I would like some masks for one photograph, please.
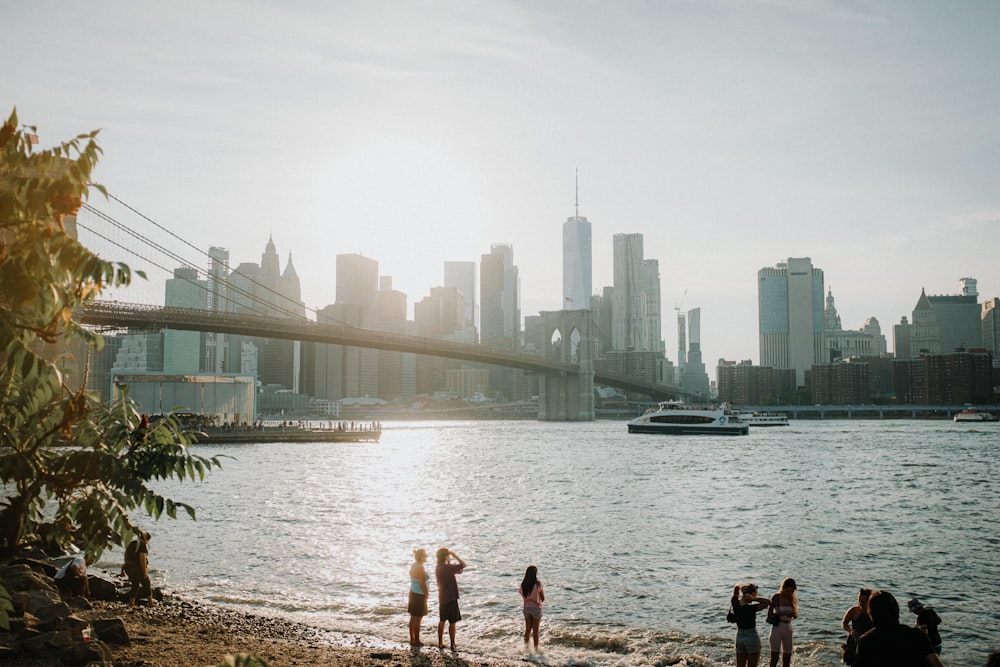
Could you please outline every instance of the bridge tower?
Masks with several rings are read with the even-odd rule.
[[[542,421],[594,421],[594,348],[592,315],[590,310],[541,311],[543,327],[543,355],[546,359],[579,365],[579,372],[548,373],[539,377],[539,396],[538,419]]]

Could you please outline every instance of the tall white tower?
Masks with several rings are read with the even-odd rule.
[[[586,217],[579,216],[579,192],[577,179],[576,190],[575,215],[567,219],[563,226],[563,300],[562,309],[567,310],[585,310],[590,308],[590,297],[592,293],[592,237],[591,224]]]

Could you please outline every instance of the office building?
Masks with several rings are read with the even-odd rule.
[[[1000,298],[995,297],[982,303],[982,330],[983,344],[986,349],[991,352],[995,364],[1000,362]]]
[[[825,363],[831,363],[838,360],[862,357],[881,357],[887,354],[887,343],[876,317],[867,318],[860,330],[843,330],[832,293],[832,289],[828,289],[824,314],[824,327]]]
[[[643,235],[636,233],[613,235],[613,278],[612,309],[612,349],[619,351],[648,351],[652,349],[649,340],[649,329],[646,322],[647,310],[647,276],[643,255]]]
[[[576,207],[575,214],[563,223],[563,310],[586,310],[590,308],[590,299],[592,292],[592,239],[591,224],[586,217],[579,216],[579,200],[577,187]]]
[[[165,373],[194,374],[200,372],[202,360],[202,347],[205,334],[195,331],[186,331],[166,329],[163,333],[163,369]],[[197,270],[189,267],[182,267],[174,270],[173,277],[165,281],[165,306],[172,307],[205,310],[208,306],[207,281],[199,280]]]
[[[910,329],[910,356],[914,358],[924,354],[948,354],[958,350],[983,347],[982,309],[978,302],[978,293],[975,279],[964,277],[961,281],[961,293],[957,295],[927,295],[923,289],[912,314],[912,325]]]
[[[506,343],[509,349],[517,349],[520,335],[520,309],[518,268],[513,264],[513,250],[509,244],[492,244],[490,253],[481,256],[480,269],[480,338],[483,343],[500,344]]]
[[[681,387],[687,391],[703,396],[708,396],[710,392],[710,381],[703,362],[700,346],[700,308],[695,308],[688,311],[687,315],[688,331],[688,354],[681,378]]]
[[[822,270],[812,266],[810,257],[802,258],[790,258],[772,268],[761,268],[758,273],[759,339],[761,365],[784,369],[794,369],[798,386],[805,386],[805,376],[813,364],[824,363],[823,333],[824,323],[824,278]]]
[[[643,259],[643,289],[644,293],[646,332],[644,337],[649,349],[665,357],[665,343],[662,338],[661,289],[659,266],[658,259]]]
[[[476,263],[471,261],[445,261],[444,266],[444,281],[443,286],[457,288],[462,294],[465,306],[465,313],[463,326],[475,329],[478,316],[478,295],[476,275]],[[479,341],[477,335],[473,342]]]

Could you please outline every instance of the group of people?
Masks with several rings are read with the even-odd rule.
[[[763,609],[767,609],[767,622],[772,625],[769,637],[770,657],[770,667],[776,667],[780,656],[784,667],[790,667],[793,646],[792,621],[798,617],[797,586],[793,578],[785,578],[781,583],[778,591],[771,598],[761,597],[757,586],[752,583],[746,583],[735,587],[731,601],[731,619],[737,624],[737,635],[735,645],[737,667],[757,667],[762,649],[762,644],[756,628],[756,613]]]
[[[916,627],[901,624],[899,604],[889,591],[861,588],[858,603],[846,612],[842,625],[848,636],[843,657],[845,663],[854,667],[880,667],[887,664],[895,665],[940,667],[941,638],[937,629],[942,621],[934,610],[915,599],[908,601],[907,608],[917,616]],[[799,616],[795,579],[787,578],[782,581],[778,591],[770,598],[760,597],[756,584],[748,583],[734,587],[728,619],[738,625],[735,646],[737,667],[757,667],[763,646],[756,629],[756,613],[767,609],[767,622],[772,626],[769,635],[770,667],[776,667],[780,656],[783,667],[789,667],[793,648],[792,621]]]
[[[462,573],[466,564],[457,554],[445,546],[436,551],[435,577],[439,604],[438,647],[443,648],[444,629],[447,624],[451,650],[455,650],[456,623],[462,619],[459,604],[459,593],[456,576]],[[410,587],[407,606],[410,617],[409,626],[409,642],[411,646],[423,646],[420,638],[422,618],[428,614],[429,577],[424,566],[428,556],[424,549],[417,549],[413,551],[414,561],[410,568]],[[518,590],[521,596],[525,628],[523,636],[525,647],[532,641],[535,651],[539,645],[539,631],[544,599],[544,588],[537,575],[537,567],[529,564]]]
[[[120,576],[127,576],[131,586],[128,596],[129,607],[135,607],[140,592],[144,590],[148,598],[148,605],[153,606],[154,602],[148,568],[148,557],[150,534],[145,531],[140,531],[125,549]],[[58,570],[54,578],[58,589],[65,597],[90,596],[89,578],[87,568],[95,562],[92,556],[79,553]]]
[[[846,665],[859,666],[877,664],[878,656],[908,655],[914,665],[940,665],[941,637],[938,628],[942,621],[935,611],[914,598],[908,601],[907,609],[916,615],[916,627],[909,627],[899,622],[899,604],[888,591],[874,591],[869,588],[860,588],[858,602],[847,611],[842,622],[843,629],[848,633],[847,640],[843,646],[843,660]]]

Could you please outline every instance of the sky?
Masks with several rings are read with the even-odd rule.
[[[1000,2],[870,2],[826,0],[390,1],[36,2],[0,1],[5,67],[0,70],[0,113],[16,108],[20,122],[37,126],[42,147],[97,128],[104,153],[94,177],[117,197],[200,248],[229,247],[231,262],[258,261],[270,236],[285,264],[291,252],[307,307],[320,308],[335,301],[334,255],[354,252],[373,258],[413,304],[443,282],[444,261],[477,261],[495,243],[510,243],[521,275],[522,315],[562,308],[561,224],[574,214],[577,181],[580,213],[592,222],[594,290],[612,284],[612,234],[643,233],[645,257],[659,259],[667,355],[677,361],[674,309],[701,308],[703,357],[709,368],[720,358],[759,362],[756,271],[793,257],[810,257],[832,291],[845,330],[877,317],[892,349],[891,327],[913,311],[920,294],[958,294],[960,277],[976,277],[982,300],[1000,295]]]

